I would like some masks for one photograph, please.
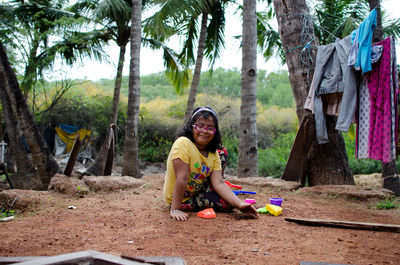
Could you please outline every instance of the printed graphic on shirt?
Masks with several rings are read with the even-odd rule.
[[[189,172],[189,180],[184,194],[184,198],[189,198],[198,193],[203,189],[204,183],[211,174],[211,169],[206,163],[202,162],[201,163],[197,162],[193,165],[194,170]]]

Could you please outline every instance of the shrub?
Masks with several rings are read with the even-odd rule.
[[[374,160],[370,159],[359,159],[355,157],[355,140],[351,138],[349,133],[342,133],[345,142],[346,150],[348,157],[349,165],[352,170],[353,174],[369,174],[374,173],[381,172],[381,162],[379,161]]]
[[[236,137],[223,137],[222,142],[223,140],[223,144],[227,150],[228,154],[227,167],[235,169],[237,169],[238,165],[238,147],[239,139]]]
[[[278,135],[275,139],[273,139],[271,147],[263,149],[259,147],[258,154],[258,174],[264,176],[272,176],[276,177],[281,176],[286,166],[294,140],[296,135],[295,131],[287,133]]]

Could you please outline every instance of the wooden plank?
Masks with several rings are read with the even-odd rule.
[[[305,115],[301,121],[300,126],[297,132],[288,160],[287,164],[281,178],[287,181],[300,181],[304,186],[307,168],[307,162],[306,153],[311,143],[310,139],[315,131],[315,127],[310,126],[313,120],[311,119],[309,115]],[[310,130],[310,127],[314,128],[314,131]]]
[[[107,155],[103,172],[103,176],[107,176],[111,175],[112,172],[113,162],[115,151],[115,145],[117,134],[117,127],[115,124],[111,124],[110,126],[109,133],[109,141],[107,151]]]
[[[76,161],[81,147],[82,145],[81,141],[79,137],[79,134],[77,134],[72,150],[70,153],[70,155],[66,166],[64,171],[64,175],[70,177]]]
[[[147,265],[145,264],[154,265],[154,264],[161,265],[186,265],[186,264],[183,258],[174,256],[148,256],[133,257],[122,255],[120,257],[92,250],[88,250],[84,251],[76,252],[55,256],[38,256],[16,257],[0,257],[0,265],[16,264],[37,265],[69,264],[108,264],[113,265],[117,264],[124,265]]]
[[[348,265],[346,264],[335,264],[331,263],[319,262],[314,262],[304,261],[300,261],[300,265]]]
[[[380,231],[393,232],[400,233],[400,225],[392,224],[371,223],[363,222],[354,222],[348,221],[330,220],[316,219],[298,218],[285,218],[286,221],[293,222],[306,225],[317,226],[323,226],[343,228],[354,229],[369,230],[376,231]]]

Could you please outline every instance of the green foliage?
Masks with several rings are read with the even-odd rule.
[[[235,68],[231,69],[218,68],[212,72],[202,72],[199,85],[199,93],[212,94],[216,94],[224,96],[229,96],[233,97],[238,98],[240,97],[241,87],[241,74],[239,70]]]
[[[181,128],[187,101],[187,96],[177,96],[162,73],[142,77],[142,85],[146,88],[140,92],[144,94],[141,101],[139,116],[139,160],[150,162],[165,162],[176,135],[177,130]],[[87,81],[74,84],[59,101],[59,102],[43,115],[35,115],[39,124],[43,127],[47,125],[53,126],[62,123],[93,129],[97,134],[95,148],[99,147],[107,133],[112,101],[113,81],[104,79],[96,82]],[[298,122],[294,108],[290,107],[283,108],[275,105],[271,102],[265,105],[259,102],[257,106],[257,123],[259,148],[258,157],[259,174],[265,176],[279,176],[284,170],[298,126]],[[237,169],[238,155],[240,111],[241,100],[230,95],[224,96],[217,93],[210,87],[207,93],[201,93],[197,95],[196,106],[207,105],[215,109],[219,116],[219,127],[221,131],[223,144],[228,149],[228,167]],[[354,174],[369,174],[381,171],[381,162],[368,159],[355,159],[354,152],[355,145],[353,132],[349,134],[343,134],[345,141],[350,166]],[[127,94],[121,94],[118,122],[117,152],[121,152],[123,146],[127,99]],[[259,78],[267,83],[271,80],[277,84],[287,76],[286,71],[267,75],[261,71]],[[36,99],[39,106],[46,106],[45,101],[58,89],[56,83],[46,84],[45,88],[47,99],[40,94]],[[279,93],[279,86],[270,85],[263,88],[275,87],[272,94]],[[220,77],[228,73],[234,75],[236,71],[219,71]],[[157,90],[163,86],[171,92]],[[38,113],[44,109],[38,108]],[[220,83],[224,83],[223,78]]]
[[[278,106],[284,108],[295,107],[293,94],[291,88],[287,71],[281,70],[277,72],[273,72],[267,75],[265,70],[261,70],[258,74],[257,87],[257,98],[263,105],[272,106]]]
[[[273,107],[266,108],[258,112],[257,116],[258,144],[260,148],[266,148],[272,145],[274,140],[282,135],[292,132],[297,130],[298,124],[297,115],[296,117],[295,109],[291,108],[285,108],[283,109],[275,106],[271,106]]]
[[[376,206],[377,209],[387,210],[389,209],[398,208],[400,205],[400,199],[393,196],[391,198],[387,198],[383,201],[378,202]]]
[[[296,135],[296,131],[292,131],[285,134],[281,134],[274,138],[270,147],[263,149],[259,148],[258,153],[258,167],[259,175],[266,176],[270,176],[279,177],[283,172],[286,166],[287,162],[291,149],[293,143]]]
[[[355,156],[355,139],[351,140],[353,136],[346,133],[342,133],[343,137],[345,141],[346,149],[346,150],[348,157],[349,165],[352,170],[353,174],[369,174],[379,172],[381,172],[381,162],[379,161],[374,160],[370,159],[357,159]]]
[[[6,217],[13,216],[16,214],[15,210],[9,210],[4,208],[0,208],[0,217],[2,218]]]
[[[224,143],[223,144],[227,150],[228,154],[227,166],[231,168],[235,168],[236,169],[238,165],[238,149],[239,141],[238,137],[223,137],[222,142]]]

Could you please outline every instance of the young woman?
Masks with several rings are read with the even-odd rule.
[[[167,171],[164,184],[164,197],[166,202],[171,205],[170,215],[172,219],[183,221],[188,220],[188,214],[183,211],[196,211],[208,208],[213,208],[217,211],[228,212],[235,208],[251,214],[257,215],[256,209],[252,205],[242,202],[223,181],[220,158],[217,152],[217,148],[221,148],[221,138],[218,126],[218,116],[212,108],[205,106],[194,108],[191,117],[178,135],[179,136],[172,146],[167,162]]]

